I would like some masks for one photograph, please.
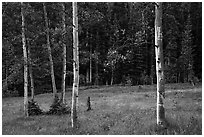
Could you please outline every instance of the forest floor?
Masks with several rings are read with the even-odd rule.
[[[74,134],[83,135],[92,134],[96,135],[119,134],[125,135],[138,134],[180,134],[202,134],[202,88],[201,84],[197,85],[194,87],[189,84],[165,84],[166,96],[164,101],[166,120],[167,118],[167,126],[164,128],[160,128],[156,126],[156,85],[134,86],[102,86],[89,88],[85,87],[81,87],[79,91],[78,124],[79,126],[77,130],[72,130],[70,115],[44,115],[25,117],[23,115],[23,97],[2,98],[2,134],[7,135],[11,134],[18,135],[24,134],[29,135],[53,135]],[[41,108],[45,111],[49,110],[49,107],[53,101],[52,94],[42,94],[36,96],[35,99],[39,104]],[[86,103],[88,95],[91,97],[91,103],[92,111],[86,111],[87,108]],[[66,100],[71,107],[71,92],[66,92]]]

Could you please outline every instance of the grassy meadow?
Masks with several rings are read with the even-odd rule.
[[[71,122],[70,115],[44,115],[25,117],[23,115],[23,97],[18,97],[2,98],[2,134],[5,135],[71,135],[69,134],[86,135],[90,134],[93,135],[133,135],[131,134],[139,135],[174,134],[180,134],[184,135],[195,134],[202,135],[202,89],[201,84],[194,87],[189,84],[166,84],[166,96],[164,101],[166,120],[167,118],[167,124],[165,128],[157,127],[156,124],[156,85],[132,86],[113,86],[85,87],[81,87],[79,91],[78,116],[78,127],[75,131],[71,127]],[[52,94],[42,94],[35,96],[35,99],[44,111],[48,111],[53,99],[52,98]],[[71,90],[67,88],[66,97],[66,101],[71,107]],[[91,104],[92,110],[86,112],[87,106],[87,97],[91,96]]]

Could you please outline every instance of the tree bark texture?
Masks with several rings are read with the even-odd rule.
[[[24,115],[27,116],[28,116],[28,68],[27,64],[28,66],[27,59],[28,61],[27,56],[26,41],[25,32],[25,24],[24,9],[24,4],[25,3],[21,2],[21,9],[22,25],[22,37],[23,49],[24,65]]]
[[[156,65],[157,83],[157,123],[158,125],[162,125],[165,119],[165,115],[163,101],[165,91],[164,90],[164,67],[163,54],[162,33],[162,3],[160,2],[158,2],[155,7],[155,47],[156,61]]]
[[[57,94],[57,91],[55,81],[54,68],[52,56],[51,51],[50,40],[49,36],[50,38],[49,34],[49,30],[48,21],[46,8],[45,3],[43,3],[44,15],[46,28],[46,32],[47,42],[47,46],[49,57],[50,64],[51,74],[52,82],[53,94],[54,98]]]
[[[66,22],[65,14],[66,16],[65,11],[65,6],[62,2],[61,6],[62,4],[62,11],[63,9],[62,18],[63,32],[63,42],[64,40],[63,45],[63,68],[62,83],[62,94],[61,98],[63,103],[65,103],[65,92],[66,84],[65,86],[66,72],[66,41],[65,43],[66,39],[65,41],[66,30],[66,26],[65,22]]]
[[[32,68],[31,54],[30,52],[31,48],[29,44],[28,46],[28,54],[29,66],[29,70],[30,82],[31,86],[30,84],[31,88],[31,99],[34,100],[34,82]]]
[[[79,80],[79,60],[78,45],[79,41],[78,43],[78,24],[77,7],[77,3],[75,2],[72,3],[73,11],[73,64],[74,78],[72,94],[72,102],[71,117],[72,127],[75,128],[76,128],[77,124],[77,113],[78,97]]]

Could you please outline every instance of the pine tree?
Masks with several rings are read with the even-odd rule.
[[[185,82],[191,81],[194,74],[193,69],[193,49],[192,40],[193,38],[191,30],[192,32],[191,18],[189,14],[185,25],[184,30],[182,34],[182,40],[181,47],[182,45],[181,57],[180,57],[182,64],[183,68],[182,72],[183,71]]]

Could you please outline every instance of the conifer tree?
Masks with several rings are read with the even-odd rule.
[[[187,81],[192,80],[193,74],[194,76],[193,67],[193,50],[192,39],[192,35],[191,28],[192,30],[191,20],[190,20],[191,18],[189,14],[185,25],[184,30],[182,34],[182,42],[181,44],[182,48],[181,55],[180,59],[181,59],[184,77],[184,82],[189,82]]]

